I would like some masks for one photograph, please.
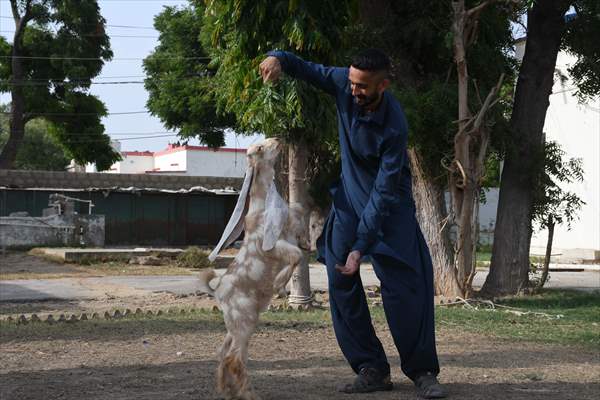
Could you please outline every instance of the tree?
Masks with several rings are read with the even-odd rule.
[[[555,225],[566,223],[569,230],[572,222],[577,218],[577,211],[585,204],[575,193],[562,189],[561,185],[583,181],[582,159],[572,158],[566,161],[563,160],[565,153],[557,142],[546,142],[544,147],[544,168],[537,182],[533,204],[533,223],[538,226],[539,230],[548,229],[548,234],[546,250],[541,276],[537,284],[537,288],[542,288],[547,280],[552,249]]]
[[[360,7],[361,24],[354,27],[350,42],[359,47],[380,46],[392,57],[394,90],[406,113],[410,129],[409,155],[413,177],[413,191],[417,208],[417,217],[431,251],[434,267],[434,284],[436,294],[452,297],[464,295],[467,290],[465,276],[459,277],[451,241],[449,236],[453,222],[445,206],[444,191],[449,188],[447,171],[441,166],[455,157],[456,111],[459,107],[458,90],[458,75],[454,66],[453,38],[463,37],[452,33],[453,14],[449,2],[428,1],[422,2],[399,2],[384,0],[363,0]],[[488,92],[497,86],[498,79],[504,73],[509,86],[513,72],[513,61],[506,53],[512,41],[509,20],[514,11],[506,7],[494,7],[481,12],[476,21],[464,60],[469,66],[469,74],[461,76],[463,88],[478,94]],[[484,160],[476,174],[480,178],[471,180],[479,189],[495,182],[492,172],[483,167],[498,164],[498,147],[506,122],[504,116],[510,105],[503,87],[502,100],[494,108],[487,110],[487,117],[481,127],[486,128],[487,145],[482,147],[478,155]],[[463,102],[462,108],[480,109],[483,101],[476,96],[468,96],[467,108]],[[472,207],[476,207],[480,199],[478,188],[468,188]],[[455,242],[458,248],[472,248],[477,243],[476,236],[466,236],[473,241],[465,246],[463,237]]]
[[[42,119],[36,119],[31,121],[26,127],[23,142],[18,151],[15,161],[14,167],[17,169],[36,170],[59,171],[64,171],[70,162],[63,149],[48,132],[50,128],[48,123]],[[9,122],[8,113],[8,107],[4,105],[0,107],[0,147],[3,147],[8,139]]]
[[[94,96],[88,93],[92,78],[99,74],[105,62],[112,58],[108,36],[104,33],[105,21],[100,14],[97,0],[80,1],[76,0],[10,0],[15,27],[12,44],[0,37],[0,92],[11,92],[10,128],[9,137],[0,154],[0,169],[13,167],[19,148],[24,140],[26,124],[35,118],[44,118],[52,128],[48,131],[65,149],[70,157],[80,164],[95,162],[99,170],[107,169],[121,156],[110,147],[110,139],[105,133],[99,118],[106,115],[105,105]]]
[[[202,142],[212,147],[224,146],[224,131],[228,128],[234,127],[236,122],[233,115],[218,112],[216,107],[215,86],[212,80],[216,69],[209,67],[210,57],[200,40],[205,8],[203,2],[197,1],[182,9],[175,7],[167,7],[155,18],[154,26],[160,32],[159,44],[151,55],[146,58],[143,63],[147,75],[145,86],[149,93],[147,105],[152,114],[160,118],[164,125],[170,129],[178,129],[178,135],[183,139],[196,137]]]
[[[489,296],[514,294],[527,285],[529,266],[529,255],[532,227],[533,204],[535,195],[536,180],[543,169],[544,150],[543,143],[543,128],[553,83],[557,54],[561,48],[578,55],[578,61],[569,70],[579,88],[580,97],[584,98],[597,95],[600,84],[600,68],[597,61],[600,50],[600,43],[592,38],[600,35],[600,4],[594,0],[548,0],[534,2],[527,14],[527,41],[514,96],[514,103],[507,140],[504,167],[502,173],[490,272],[482,289],[482,293]],[[565,14],[573,3],[577,15],[567,22]]]
[[[481,103],[478,112],[474,114],[470,106],[469,93],[470,82],[466,52],[477,36],[480,13],[495,1],[489,0],[467,9],[464,0],[452,1],[453,13],[453,22],[452,27],[453,49],[458,81],[458,131],[454,137],[454,157],[449,166],[449,186],[452,208],[450,216],[457,228],[457,239],[455,245],[455,261],[459,284],[464,295],[468,296],[472,290],[472,283],[475,273],[476,249],[478,241],[479,216],[479,196],[482,180],[485,174],[485,165],[490,139],[490,131],[486,124],[488,111],[497,101],[505,74],[500,75],[498,82],[489,92],[483,102],[480,93],[476,93]]]
[[[332,101],[303,82],[285,79],[275,86],[263,85],[257,72],[259,63],[263,60],[267,51],[275,48],[288,49],[309,60],[326,64],[335,64],[340,53],[342,34],[350,16],[349,2],[328,0],[320,2],[298,1],[270,1],[228,0],[207,2],[203,36],[211,48],[210,54],[217,71],[214,77],[215,90],[218,110],[236,115],[237,127],[244,131],[253,132],[260,131],[269,136],[283,137],[289,144],[289,198],[291,202],[298,202],[308,211],[311,205],[308,193],[306,172],[309,167],[310,146],[318,147],[335,133],[335,119]],[[293,275],[290,302],[296,304],[310,301],[310,287],[306,256],[305,260]]]
[[[331,158],[331,145],[335,140],[335,115],[332,101],[303,82],[285,79],[276,86],[263,85],[258,73],[258,66],[267,51],[276,48],[289,49],[310,60],[333,64],[341,46],[341,31],[349,15],[347,3],[329,2],[324,5],[309,2],[265,1],[195,1],[183,9],[169,7],[155,19],[155,26],[160,32],[160,44],[143,63],[147,73],[146,86],[150,93],[148,108],[170,128],[177,128],[181,137],[196,137],[211,146],[223,145],[223,132],[228,127],[241,134],[261,132],[269,136],[280,136],[289,143],[287,184],[290,201],[301,203],[308,211],[314,203],[309,196],[308,179],[317,183],[311,191],[322,195],[323,191],[313,189],[327,185],[321,171],[321,164],[335,169],[335,157]],[[291,299],[300,302],[310,298],[307,258],[302,266],[294,275]],[[324,195],[316,199],[319,205],[325,204]],[[307,157],[318,153],[319,157]]]

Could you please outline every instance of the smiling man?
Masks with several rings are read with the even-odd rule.
[[[322,234],[318,241],[319,261],[327,265],[329,284],[330,306],[334,329],[340,348],[357,376],[353,382],[340,386],[339,390],[346,393],[361,393],[392,389],[389,364],[381,343],[375,334],[359,272],[360,259],[367,254],[381,283],[382,298],[387,321],[401,360],[401,369],[416,385],[419,396],[430,399],[446,397],[446,391],[437,379],[439,368],[435,344],[433,294],[433,274],[430,254],[416,219],[407,154],[408,126],[400,104],[388,91],[390,62],[385,54],[375,49],[368,49],[356,55],[349,68],[329,67],[305,61],[289,52],[272,51],[259,67],[264,81],[277,82],[282,71],[292,77],[303,80],[336,97],[342,168],[340,179],[331,189],[333,204]]]

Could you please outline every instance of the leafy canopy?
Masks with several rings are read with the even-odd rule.
[[[25,113],[24,118],[26,122],[39,117],[48,122],[50,127],[49,132],[65,149],[68,155],[79,163],[95,162],[99,170],[108,169],[120,156],[111,147],[109,138],[105,133],[100,119],[108,113],[103,103],[89,92],[92,79],[99,75],[105,62],[112,58],[109,39],[105,32],[105,19],[101,16],[97,0],[31,0],[30,18],[24,30],[21,43],[16,44],[20,57],[35,57],[22,59],[25,81],[21,83],[25,99]],[[10,59],[15,44],[0,36],[0,92],[10,92],[15,85],[10,82],[13,74]],[[13,0],[22,16],[26,13],[25,0]]]

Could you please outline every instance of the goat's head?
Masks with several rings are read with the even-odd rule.
[[[281,150],[281,140],[274,138],[270,138],[258,144],[252,145],[247,149],[248,164],[253,167],[257,167],[261,164],[266,164],[265,166],[273,167],[278,156]]]

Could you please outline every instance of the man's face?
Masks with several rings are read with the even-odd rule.
[[[357,105],[368,108],[371,105],[377,103],[384,91],[389,85],[389,81],[383,73],[361,70],[351,66],[349,70],[349,78],[352,94]]]

